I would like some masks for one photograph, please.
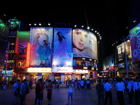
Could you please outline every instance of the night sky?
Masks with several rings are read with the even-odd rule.
[[[2,7],[0,10],[0,16],[1,18],[6,20],[6,19],[15,17],[20,20],[21,20],[24,26],[30,23],[40,23],[44,24],[49,22],[53,25],[54,24],[66,26],[66,27],[71,25],[72,24],[76,24],[80,26],[82,25],[94,27],[92,28],[96,30],[102,35],[103,39],[102,40],[104,46],[103,47],[104,54],[102,55],[105,57],[109,55],[111,53],[112,49],[112,43],[113,43],[119,40],[124,36],[127,36],[130,29],[137,24],[140,20],[140,5],[139,7],[140,2],[137,0],[127,0],[124,6],[124,2],[116,0],[117,1],[106,0],[103,2],[100,1],[96,3],[75,4],[73,3],[68,6],[69,5],[64,5],[62,4],[57,6],[47,4],[46,3],[43,5],[37,2],[36,5],[27,5],[26,3],[21,5],[16,5],[16,7],[11,7],[14,5]],[[6,17],[3,17],[4,12],[6,15]],[[136,20],[136,22],[132,21]]]

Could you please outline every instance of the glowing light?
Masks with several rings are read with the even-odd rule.
[[[87,67],[83,67],[83,69],[89,69]]]
[[[77,27],[77,25],[74,25],[74,27]]]
[[[35,26],[38,24],[34,23],[34,27]]]
[[[93,31],[95,29],[90,29]]]
[[[15,46],[16,44],[15,48],[15,52],[17,55],[18,51],[18,45],[19,41],[17,36],[16,39],[16,41]],[[12,43],[13,45],[15,44],[13,43]]]
[[[28,25],[31,26],[31,24]]]
[[[81,27],[84,28],[83,24]]]
[[[52,24],[48,23],[48,27],[49,26]]]
[[[29,68],[28,67],[27,72],[34,72],[41,73],[46,72],[47,73],[51,73],[51,70],[53,69],[49,68]]]
[[[30,43],[27,43],[27,52],[26,63],[26,67],[29,67],[30,63]]]
[[[133,20],[133,23],[136,23],[136,20]]]
[[[89,30],[90,28],[88,25],[87,29]]]
[[[66,66],[72,66],[72,62],[68,61],[66,62]]]
[[[53,67],[53,72],[60,72],[58,73],[63,72],[64,73],[73,72],[73,68],[71,67]]]
[[[81,70],[77,69],[74,71],[77,75],[79,73],[80,74],[84,73],[88,73],[88,70]]]
[[[58,61],[56,60],[53,61],[53,66],[54,66],[58,65]]]
[[[39,27],[40,26],[43,24],[39,23]]]

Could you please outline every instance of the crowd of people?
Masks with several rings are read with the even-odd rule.
[[[51,105],[52,95],[53,89],[56,88],[60,89],[59,88],[63,87],[67,88],[68,96],[68,101],[67,99],[68,105],[72,103],[73,103],[73,93],[76,94],[75,91],[76,90],[85,90],[93,88],[95,88],[97,93],[98,99],[98,105],[116,105],[116,103],[113,103],[112,98],[113,98],[112,96],[113,92],[115,92],[117,97],[118,104],[121,105],[126,105],[125,96],[128,96],[128,104],[131,105],[140,105],[140,80],[139,78],[131,79],[133,78],[128,79],[116,78],[99,78],[95,80],[84,79],[78,80],[79,79],[73,80],[68,80],[64,82],[57,80],[52,81],[48,79],[47,80],[39,79],[35,82],[35,100],[34,104],[37,105],[42,105],[43,99],[44,91],[46,88],[47,96],[47,101],[48,105]],[[32,88],[33,90],[33,81],[25,80],[22,81],[18,80],[12,82],[12,88],[15,99],[13,104],[16,105],[20,104],[21,105],[25,105],[25,102],[27,94],[29,93]],[[1,88],[4,90],[8,88],[8,85],[6,85],[6,81],[5,83],[4,81],[0,83]]]
[[[116,103],[113,103],[112,100],[112,93],[113,91],[111,90],[115,90],[117,98],[118,104],[121,105],[126,105],[125,96],[128,96],[128,105],[140,105],[140,80],[139,78],[135,78],[131,79],[133,78],[126,79],[118,78],[111,79],[105,78],[107,79],[99,79],[97,84],[96,87],[98,98],[98,105],[116,105]]]

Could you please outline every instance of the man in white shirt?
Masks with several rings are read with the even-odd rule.
[[[135,100],[136,105],[140,105],[140,101],[139,98],[140,100],[140,95],[139,90],[140,92],[139,87],[140,89],[139,84],[138,78],[137,77],[134,81],[133,86],[133,88]]]
[[[105,97],[105,105],[112,105],[112,91],[111,93],[112,86],[109,82],[108,79],[107,79],[104,85]],[[109,104],[107,104],[107,103],[109,99]]]
[[[117,97],[119,104],[120,105],[125,105],[124,101],[124,97],[125,85],[121,78],[118,78],[117,83],[115,85],[117,93]]]
[[[127,86],[128,90],[129,103],[130,104],[134,103],[131,101],[133,101],[134,91],[133,86],[134,88],[134,83],[133,79],[129,79]]]

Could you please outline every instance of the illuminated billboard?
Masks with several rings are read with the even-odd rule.
[[[130,31],[130,37],[131,35],[130,39],[131,43],[132,54],[133,62],[137,62],[140,61],[140,24],[138,25],[132,29]]]
[[[133,58],[132,57],[131,45],[130,40],[127,40],[126,43],[126,53],[129,59]]]
[[[92,33],[82,29],[73,29],[73,56],[76,57],[83,57],[88,58],[97,59],[97,41],[96,36]]]
[[[54,43],[53,54],[53,64],[52,62],[53,67],[56,67],[61,66],[59,67],[66,66],[72,66],[72,61],[73,57],[72,50],[72,40],[71,42],[72,38],[72,29],[70,28],[54,28],[54,41],[53,45]]]
[[[120,61],[124,60],[124,51],[125,51],[124,47],[124,43],[121,43],[121,44],[117,46],[117,51],[118,57],[118,61]]]
[[[30,39],[31,47],[31,51],[30,66],[45,67],[50,67],[51,65],[51,61],[52,55],[51,57],[52,48],[52,44],[53,32],[53,28],[49,27],[34,27],[30,29]]]

